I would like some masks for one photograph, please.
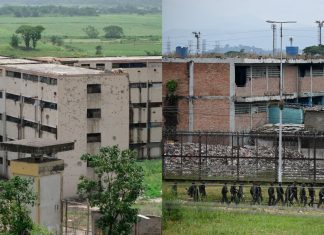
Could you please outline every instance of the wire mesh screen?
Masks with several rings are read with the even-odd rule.
[[[164,139],[163,168],[163,175],[164,179],[220,180],[244,180],[273,181],[277,180],[278,164],[278,138],[277,134],[257,134],[235,133],[199,133],[177,132],[168,133],[164,132]],[[296,133],[294,134],[283,134],[282,155],[283,163],[282,168],[284,181],[300,180],[305,181],[315,181],[324,180],[324,136],[320,135],[308,135]]]

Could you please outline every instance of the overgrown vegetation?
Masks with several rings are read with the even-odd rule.
[[[88,163],[91,168],[93,168],[97,178],[96,180],[91,179],[81,176],[78,186],[78,192],[81,197],[87,199],[91,207],[98,207],[101,215],[97,222],[98,227],[101,228],[104,233],[110,235],[125,234],[129,234],[133,225],[137,220],[138,209],[134,207],[136,199],[139,197],[144,188],[143,185],[143,180],[144,176],[142,168],[136,164],[136,152],[129,150],[120,150],[117,146],[101,148],[98,154],[94,155],[86,154],[81,157],[82,160]]]
[[[33,229],[33,224],[32,220],[29,215],[29,206],[33,206],[36,200],[36,196],[33,191],[31,186],[33,182],[29,179],[16,176],[7,181],[0,181],[0,233],[6,234],[19,235],[26,234],[30,234]]]
[[[162,163],[161,159],[157,159],[155,160],[148,160],[138,161],[137,164],[143,168],[144,172],[144,196],[148,198],[156,198],[161,197],[162,187]]]

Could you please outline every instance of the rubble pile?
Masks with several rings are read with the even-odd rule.
[[[263,146],[251,146],[247,145],[239,148],[235,146],[234,147],[227,145],[201,145],[200,155],[199,152],[199,143],[183,143],[181,152],[181,143],[165,143],[165,156],[171,156],[165,159],[165,169],[167,174],[172,175],[178,175],[187,176],[192,175],[197,176],[200,172],[202,176],[211,177],[229,177],[236,176],[237,172],[237,165],[239,165],[239,172],[240,176],[251,176],[255,177],[260,176],[271,177],[275,177],[277,164],[276,158],[277,150],[275,147]],[[304,155],[293,149],[285,148],[283,155],[284,158],[288,158],[301,159],[299,160],[285,159],[283,162],[283,173],[285,178],[308,178],[312,173],[312,161],[308,161]],[[202,169],[198,169],[200,165]],[[239,153],[239,160],[237,157]],[[180,157],[182,153],[182,158]]]

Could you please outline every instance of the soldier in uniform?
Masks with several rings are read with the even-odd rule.
[[[319,192],[319,198],[318,209],[324,202],[324,187],[322,187]]]
[[[228,204],[228,200],[227,195],[228,192],[227,183],[225,182],[222,188],[221,194],[222,192],[222,197],[221,201],[223,205],[224,202]]]
[[[199,186],[199,192],[201,199],[201,200],[206,199],[207,195],[206,194],[206,187],[204,182],[200,185]]]
[[[177,197],[177,182],[174,182],[173,186],[172,184],[172,195],[176,197]]]
[[[276,186],[277,199],[275,203],[276,204],[280,203],[279,202],[280,200],[283,206],[284,204],[284,198],[283,194],[284,196],[284,191],[282,187],[282,184],[280,183],[279,182],[277,188]]]
[[[243,185],[241,182],[238,190],[238,195],[237,193],[238,197],[238,203],[242,202],[244,199]]]
[[[310,199],[310,202],[307,204],[311,207],[313,207],[315,198],[315,190],[313,186],[314,186],[312,182],[308,188],[309,195]]]
[[[257,187],[255,183],[254,181],[250,189],[250,193],[252,198],[252,204],[255,205],[257,201]]]
[[[297,186],[295,181],[291,187],[291,197],[292,197],[291,201],[293,202],[294,198],[299,205],[298,197],[297,194],[298,196],[298,191]]]
[[[268,204],[269,206],[273,206],[275,203],[275,190],[273,186],[273,183],[271,183],[269,188],[268,189],[268,193],[269,199]]]
[[[304,207],[306,206],[307,202],[307,197],[306,193],[305,184],[303,183],[300,190],[300,203],[304,205]]]
[[[197,187],[194,181],[190,187],[189,187],[188,191],[188,195],[192,198],[193,198],[194,201],[198,201],[199,197],[199,192]]]
[[[293,198],[292,189],[292,184],[288,184],[288,185],[285,192],[285,204],[288,206],[293,205],[293,200],[292,202]]]
[[[236,182],[233,182],[235,183],[231,186],[230,190],[231,196],[231,202],[235,202],[237,205],[237,194],[238,192],[236,186]]]
[[[256,194],[257,199],[257,203],[260,205],[263,200],[262,191],[260,183],[259,183],[256,188],[256,192],[257,196]]]

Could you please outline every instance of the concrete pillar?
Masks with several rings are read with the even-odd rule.
[[[192,61],[189,61],[189,104],[188,102],[189,110],[188,127],[188,131],[193,131],[194,129],[194,112],[193,107],[194,89],[194,61],[190,60]]]

